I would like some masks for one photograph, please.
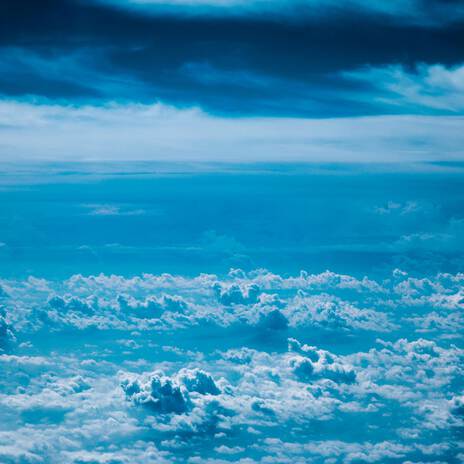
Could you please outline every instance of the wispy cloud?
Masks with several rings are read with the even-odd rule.
[[[150,105],[133,104],[77,107],[53,104],[36,104],[5,100],[0,102],[0,123],[1,145],[4,160],[26,159],[77,160],[153,160],[237,161],[369,161],[390,162],[433,160],[463,160],[464,135],[462,130],[463,118],[458,116],[387,116],[328,119],[277,118],[228,118],[209,115],[197,108],[179,109],[157,103]]]
[[[145,91],[144,84],[120,72],[115,74],[101,69],[108,59],[106,55],[107,51],[96,47],[90,49],[85,47],[65,52],[41,53],[37,51],[15,46],[9,47],[0,47],[0,92],[15,95],[47,95],[52,98],[65,99],[71,99],[76,102],[86,99],[104,98],[113,95],[117,95],[121,98],[138,95]]]
[[[464,64],[462,64],[447,68],[441,64],[428,65],[420,64],[413,70],[409,70],[400,65],[391,65],[383,67],[370,67],[359,70],[341,73],[346,77],[371,84],[376,91],[376,100],[391,106],[404,109],[408,108],[412,111],[425,111],[429,110],[446,111],[452,113],[464,113]]]
[[[146,211],[140,208],[131,208],[126,206],[113,204],[90,204],[86,205],[82,205],[88,210],[87,214],[93,216],[138,216],[145,215]]]
[[[324,15],[336,14],[341,11],[357,11],[369,14],[385,15],[403,22],[429,24],[449,23],[464,18],[464,7],[456,2],[445,2],[438,0],[392,0],[387,2],[380,0],[347,0],[342,2],[335,0],[274,0],[270,1],[262,0],[174,0],[90,0],[94,2],[113,5],[120,8],[127,8],[146,13],[182,13],[188,15],[209,15],[216,16],[227,15],[250,16],[258,17],[262,15],[278,15],[282,18],[317,17]]]

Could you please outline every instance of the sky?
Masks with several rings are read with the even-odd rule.
[[[462,124],[464,79],[464,10],[462,2],[451,0],[340,1],[238,1],[62,0],[28,1],[5,0],[0,7],[0,127],[2,158],[13,160],[110,160],[271,161],[404,162],[431,160],[463,160]]]
[[[464,458],[462,435],[464,428],[464,318],[464,177],[461,164],[437,163],[411,165],[256,163],[158,163],[150,162],[53,163],[49,162],[9,164],[0,177],[0,462],[7,464],[198,464],[348,464],[461,463]]]
[[[0,464],[463,464],[464,460],[464,3],[451,0],[276,0],[2,0],[0,8]]]

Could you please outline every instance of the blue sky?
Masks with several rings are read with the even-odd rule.
[[[459,464],[464,463],[464,6],[460,0],[276,0],[5,0],[0,2],[0,464]]]
[[[45,2],[7,1],[2,3],[0,46],[0,107],[1,145],[4,159],[98,160],[183,159],[213,160],[364,161],[461,160],[464,75],[462,50],[464,13],[459,1],[334,2],[302,1],[293,2],[229,1],[222,2],[94,1],[49,0]]]

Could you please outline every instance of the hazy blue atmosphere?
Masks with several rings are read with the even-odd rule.
[[[464,5],[458,0],[196,0],[5,0],[0,3],[0,464],[358,464],[461,464],[464,460]]]
[[[1,273],[6,276],[23,278],[30,274],[60,279],[76,273],[91,274],[105,273],[131,276],[144,272],[156,273],[173,272],[192,276],[204,272],[223,274],[236,267],[248,270],[265,267],[277,272],[297,273],[301,270],[320,272],[328,270],[356,275],[382,276],[396,267],[424,276],[442,272],[459,272],[463,266],[464,222],[464,165],[431,163],[416,166],[336,164],[325,165],[267,164],[249,165],[136,163],[102,164],[73,164],[6,166],[0,182]]]

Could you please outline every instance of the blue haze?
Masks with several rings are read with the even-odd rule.
[[[262,267],[285,273],[295,273],[302,269],[320,273],[328,268],[337,272],[359,275],[366,271],[377,276],[397,266],[422,276],[437,272],[458,271],[462,265],[463,211],[464,191],[461,165],[428,164],[416,166],[376,165],[198,165],[148,163],[116,165],[83,164],[32,166],[32,172],[16,167],[6,167],[2,177],[1,204],[2,274],[9,277],[23,277],[31,274],[54,278],[62,278],[74,273],[114,273],[129,276],[143,272],[161,273],[166,272],[194,275],[201,272],[224,273],[234,266],[249,270]]]

